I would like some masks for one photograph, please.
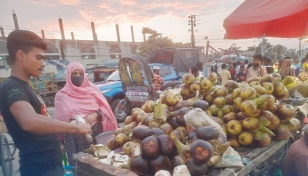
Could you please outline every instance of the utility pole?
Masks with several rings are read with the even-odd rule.
[[[208,53],[209,51],[210,43],[211,42],[207,41],[206,49],[205,58],[204,67],[204,71],[203,76],[205,77],[209,75],[206,75],[207,70],[208,68],[207,69],[207,64],[209,57]]]
[[[187,17],[191,20],[188,21],[188,25],[192,26],[191,27],[191,29],[187,30],[191,32],[191,44],[194,49],[195,45],[195,40],[194,31],[194,27],[196,27],[196,22],[195,15],[191,15]]]
[[[298,55],[299,59],[301,59],[301,55],[302,57],[301,52],[301,38],[299,38],[299,57]]]
[[[264,46],[267,40],[267,38],[266,40],[264,34],[262,37],[262,41],[261,50],[262,58],[264,55]]]
[[[261,52],[263,58],[264,52],[264,36],[262,36]]]

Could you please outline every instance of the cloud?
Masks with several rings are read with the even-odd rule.
[[[69,5],[76,8],[79,12],[81,18],[87,21],[98,21],[98,23],[114,23],[114,21],[121,22],[131,22],[129,23],[149,21],[154,18],[166,15],[167,14],[176,18],[183,20],[183,18],[186,18],[187,14],[200,13],[215,6],[214,0],[210,0],[206,2],[200,0],[196,0],[189,3],[186,1],[175,1],[177,2],[163,1],[158,2],[156,1],[134,0],[106,1],[108,2],[99,0],[90,2],[85,0],[59,0],[60,5]]]
[[[57,1],[61,4],[68,5],[75,5],[79,3],[81,1],[77,0],[59,0]]]
[[[196,41],[199,40],[198,44],[205,45],[205,40],[201,40],[204,36],[208,36],[214,46],[220,47],[229,46],[236,41],[240,45],[254,45],[254,40],[242,40],[238,41],[230,40],[222,40],[225,32],[222,24],[224,19],[237,7],[245,0],[227,0],[223,1],[211,0],[175,0],[177,1],[151,0],[19,0],[1,2],[0,10],[1,12],[0,19],[0,26],[4,27],[6,35],[15,28],[12,17],[12,9],[16,12],[20,28],[31,30],[39,34],[41,29],[45,30],[45,34],[47,38],[61,38],[58,21],[59,16],[63,21],[66,38],[70,38],[70,32],[74,32],[76,39],[92,39],[91,28],[90,21],[95,22],[96,31],[99,39],[106,40],[116,40],[115,24],[119,24],[122,41],[131,41],[130,26],[132,25],[134,29],[136,41],[143,41],[143,37],[141,31],[143,27],[148,27],[170,38],[176,42],[190,42],[190,35],[187,16],[192,15],[196,15],[197,24],[195,29],[198,30],[195,34]]]

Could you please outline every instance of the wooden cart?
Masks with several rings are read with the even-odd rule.
[[[214,169],[207,174],[207,176],[244,176],[248,175],[253,176],[272,176],[281,175],[281,170],[283,159],[285,155],[291,144],[300,138],[302,133],[301,128],[298,132],[294,132],[288,140],[279,140],[281,141],[273,140],[269,146],[262,148],[251,148],[242,146],[235,149],[240,155],[243,161],[244,167],[240,168],[236,167],[231,167],[219,169]],[[124,176],[134,174],[127,170],[119,169],[112,166],[104,164],[98,161],[90,155],[82,153],[79,153],[75,160],[78,164],[78,170],[81,172],[96,173],[87,175],[89,176],[102,175],[111,176],[115,176],[119,174]],[[283,102],[297,106],[307,104],[307,99],[287,99]],[[106,140],[103,136],[98,136],[96,140],[100,143],[104,144]],[[306,116],[308,114],[303,114],[304,112],[298,110],[297,117],[298,119],[302,119],[302,116]],[[95,172],[89,171],[89,170],[95,169]]]
[[[273,172],[273,169],[280,167],[283,157],[288,148],[291,142],[287,140],[281,141],[275,141],[271,143],[268,147],[262,148],[254,148],[256,149],[241,147],[237,150],[240,154],[245,164],[243,168],[232,168],[214,169],[206,175],[210,176],[247,176],[245,175],[264,176],[269,175],[269,172]],[[84,174],[87,176],[94,176],[98,175],[105,176],[116,176],[120,175],[127,176],[137,175],[132,172],[128,170],[124,169],[117,168],[111,165],[105,164],[99,161],[92,156],[88,154],[82,152],[74,155],[77,165],[77,174]]]

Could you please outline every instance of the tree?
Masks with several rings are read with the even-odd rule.
[[[298,57],[298,52],[296,52],[296,49],[288,49],[286,52],[286,56],[288,56],[292,58]]]
[[[263,44],[263,55],[268,57],[272,57],[272,51],[271,53],[272,48],[272,44],[269,44],[271,43],[265,41]],[[256,48],[256,54],[262,54],[262,43],[260,43]]]
[[[251,46],[249,47],[248,47],[247,51],[255,51],[256,49],[256,47],[255,46]]]
[[[276,58],[274,59],[278,61],[282,60],[285,55],[285,54],[287,50],[288,49],[284,46],[279,44],[274,46],[273,47],[272,51],[274,56],[273,58]]]
[[[141,55],[146,56],[153,50],[156,49],[166,47],[181,47],[185,46],[181,43],[174,43],[171,39],[167,37],[163,37],[162,34],[158,33],[156,31],[149,28],[143,28],[142,32],[145,36],[146,32],[147,34],[151,34],[146,41],[142,42],[139,47],[139,51]]]

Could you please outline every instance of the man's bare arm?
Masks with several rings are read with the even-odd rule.
[[[23,130],[24,130],[31,133],[38,134],[43,134],[64,133],[75,133],[82,134],[91,133],[91,126],[88,124],[75,124],[58,121],[44,116],[36,113],[32,106],[27,102],[25,101],[17,101],[10,106],[10,110]]]

